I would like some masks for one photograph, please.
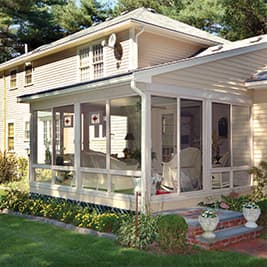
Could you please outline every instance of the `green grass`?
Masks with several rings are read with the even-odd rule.
[[[65,267],[70,266],[76,267],[83,266],[95,266],[99,267],[106,266],[126,267],[134,266],[139,267],[178,266],[185,267],[189,266],[206,267],[220,267],[224,266],[231,267],[262,267],[267,266],[267,260],[230,252],[201,252],[191,255],[157,255],[134,249],[123,248],[117,245],[114,241],[89,235],[83,235],[67,230],[17,217],[1,214],[0,219],[0,266],[28,266],[26,267],[36,266],[40,267],[47,266]]]

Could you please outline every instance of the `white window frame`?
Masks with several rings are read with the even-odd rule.
[[[209,178],[210,177],[214,174],[218,173],[227,172],[230,174],[229,186],[230,187],[224,189],[229,191],[229,189],[233,190],[237,190],[243,187],[247,187],[250,185],[241,186],[237,186],[235,187],[233,183],[234,181],[234,172],[237,171],[247,171],[252,167],[253,159],[252,157],[251,160],[248,165],[238,166],[234,166],[233,163],[233,150],[232,141],[233,137],[232,130],[232,107],[234,106],[238,106],[245,107],[249,108],[250,114],[250,118],[249,122],[251,127],[252,109],[252,106],[248,104],[243,104],[232,102],[227,102],[218,100],[214,100],[210,102],[211,107],[210,110],[212,110],[212,106],[214,103],[223,104],[228,104],[230,107],[230,117],[229,130],[231,134],[230,135],[230,155],[231,159],[230,166],[218,168],[214,167],[212,167],[211,160],[211,150],[210,153],[210,163],[211,167],[210,172]],[[250,152],[251,157],[253,156],[252,139],[252,128],[251,128],[249,134],[249,139],[250,147],[248,148]],[[220,191],[224,190],[223,188],[218,188],[220,189],[212,189],[212,191],[220,190]],[[212,111],[210,114],[211,118],[210,119],[210,124],[212,124]],[[209,135],[212,135],[211,131]],[[209,128],[212,129],[212,126]]]
[[[24,69],[24,84],[25,88],[27,86],[33,85],[33,64],[30,62],[26,63],[25,62]],[[26,69],[30,66],[31,68],[31,73],[29,74],[27,74]],[[27,83],[27,77],[30,76],[31,76],[31,82],[29,83]]]
[[[9,75],[9,89],[12,90],[17,89],[18,79],[18,70],[17,68],[15,69],[10,70]],[[12,72],[16,72],[15,75],[15,79],[12,79],[12,74],[13,76]],[[15,85],[13,86],[11,85],[14,80],[15,80]]]
[[[16,136],[15,129],[15,121],[13,120],[9,120],[8,122],[7,120],[7,124],[6,133],[7,133],[6,137],[7,151],[10,152],[14,152],[15,150],[15,134]],[[13,124],[13,149],[9,149],[9,124]]]
[[[30,120],[25,119],[24,122],[24,142],[27,142],[27,144],[30,140]],[[28,127],[25,126],[28,125]]]
[[[79,72],[78,73],[78,80],[82,82],[96,79],[104,77],[104,47],[98,42],[96,42],[89,45],[80,47],[77,51],[78,65]],[[86,62],[86,64],[82,65],[81,64],[81,52],[87,50],[88,50],[88,55]],[[97,47],[98,48],[102,48],[102,56],[100,53],[100,60],[98,57],[95,61],[94,49]],[[85,69],[88,68],[88,73],[86,76],[86,78],[82,79],[82,69]],[[96,66],[100,66],[98,65],[102,64],[101,71],[98,75],[95,74]]]

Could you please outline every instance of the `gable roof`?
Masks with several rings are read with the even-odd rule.
[[[130,12],[94,25],[88,28],[67,36],[49,44],[43,45],[28,53],[15,58],[1,64],[0,65],[0,71],[14,66],[23,63],[28,60],[32,60],[46,55],[51,53],[51,54],[70,47],[74,47],[80,42],[84,42],[89,38],[100,38],[121,27],[126,29],[132,26],[141,26],[149,28],[153,28],[156,30],[160,30],[169,31],[174,36],[178,36],[185,39],[193,40],[196,42],[211,46],[219,44],[228,44],[232,42],[224,39],[186,24],[157,13],[151,9],[147,9],[142,7],[134,10]]]

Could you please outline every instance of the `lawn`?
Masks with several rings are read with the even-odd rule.
[[[64,267],[71,266],[75,267],[84,266],[95,266],[99,267],[106,266],[112,266],[121,267],[134,266],[138,267],[177,266],[185,267],[190,266],[204,267],[209,266],[219,267],[223,266],[232,267],[252,267],[257,266],[262,267],[267,266],[267,260],[257,258],[235,253],[227,252],[200,252],[193,255],[175,255],[171,256],[165,255],[158,255],[134,249],[123,248],[117,245],[114,241],[89,235],[84,235],[80,234],[53,226],[28,220],[17,217],[0,214],[0,266],[25,266],[29,267],[34,266],[49,266]]]

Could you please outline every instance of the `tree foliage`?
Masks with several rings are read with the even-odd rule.
[[[70,0],[67,5],[61,7],[56,5],[53,11],[56,17],[58,23],[64,30],[66,34],[70,34],[89,27],[95,22],[103,21],[107,16],[107,12],[104,8],[98,1],[92,0],[80,0],[80,6],[77,5],[75,0]]]
[[[235,40],[242,39],[258,35],[267,33],[267,0],[221,0],[224,7],[224,14],[222,22],[224,29],[222,33],[224,37],[231,40]]]

